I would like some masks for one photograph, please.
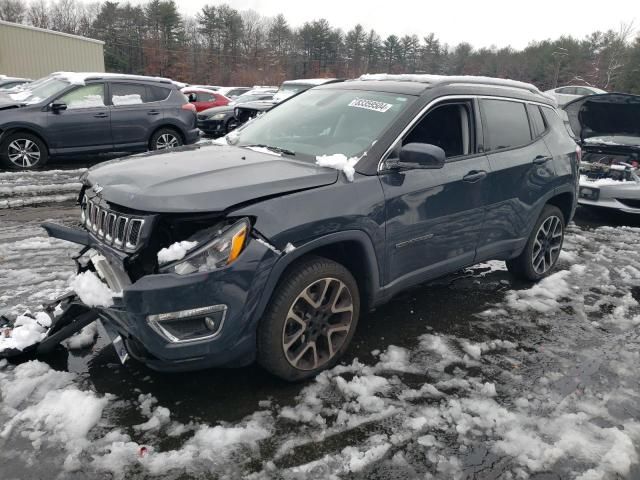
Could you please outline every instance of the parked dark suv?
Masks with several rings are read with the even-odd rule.
[[[35,169],[43,166],[49,157],[63,154],[94,153],[116,151],[133,152],[168,148],[193,143],[199,138],[194,107],[170,80],[151,77],[110,74],[57,73],[24,91],[10,94],[0,100],[0,164],[6,168],[19,169]]]
[[[316,87],[280,105],[225,137],[230,144],[188,147],[172,153],[170,163],[153,154],[109,162],[92,168],[84,175],[81,202],[83,231],[45,223],[49,235],[87,246],[79,259],[80,271],[93,270],[117,293],[111,306],[99,306],[84,319],[99,317],[129,354],[158,370],[185,370],[216,366],[239,366],[256,360],[267,370],[290,381],[307,378],[335,364],[347,348],[362,315],[404,289],[487,259],[506,260],[511,273],[533,282],[550,273],[561,251],[565,226],[572,217],[576,203],[578,151],[551,102],[533,86],[513,81],[470,77],[404,76],[373,77]],[[72,299],[66,311],[82,308],[81,302]],[[66,322],[76,313],[57,317]]]

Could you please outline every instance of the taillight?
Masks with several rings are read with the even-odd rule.
[[[186,103],[181,106],[181,108],[184,110],[193,111],[191,112],[196,113],[196,106],[191,103]]]
[[[580,146],[578,144],[576,147],[576,156],[578,163],[580,163],[582,159],[582,150]]]

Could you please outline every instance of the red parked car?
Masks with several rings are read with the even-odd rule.
[[[230,99],[212,90],[202,88],[186,87],[181,90],[188,98],[189,102],[193,104],[198,112],[211,108],[227,105],[230,101]]]

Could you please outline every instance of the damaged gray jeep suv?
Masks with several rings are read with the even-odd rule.
[[[559,257],[565,228],[575,210],[580,150],[568,134],[551,100],[531,85],[507,80],[467,77],[371,75],[357,80],[316,87],[284,102],[226,137],[223,144],[198,145],[160,154],[150,154],[108,162],[90,169],[84,176],[80,197],[82,230],[45,223],[48,234],[85,246],[77,260],[80,271],[91,270],[114,292],[112,304],[90,307],[72,295],[57,322],[68,322],[66,334],[98,316],[123,358],[131,356],[158,370],[175,371],[257,363],[287,381],[305,379],[337,363],[351,341],[361,315],[406,288],[488,259],[505,260],[512,274],[535,282],[549,273]]]

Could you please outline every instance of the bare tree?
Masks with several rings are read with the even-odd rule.
[[[49,8],[46,0],[35,0],[30,3],[29,8],[27,14],[27,19],[30,24],[36,27],[46,29],[50,27],[50,23]]]
[[[26,14],[26,7],[24,2],[20,0],[0,0],[0,20],[11,22],[20,23],[22,22]]]

